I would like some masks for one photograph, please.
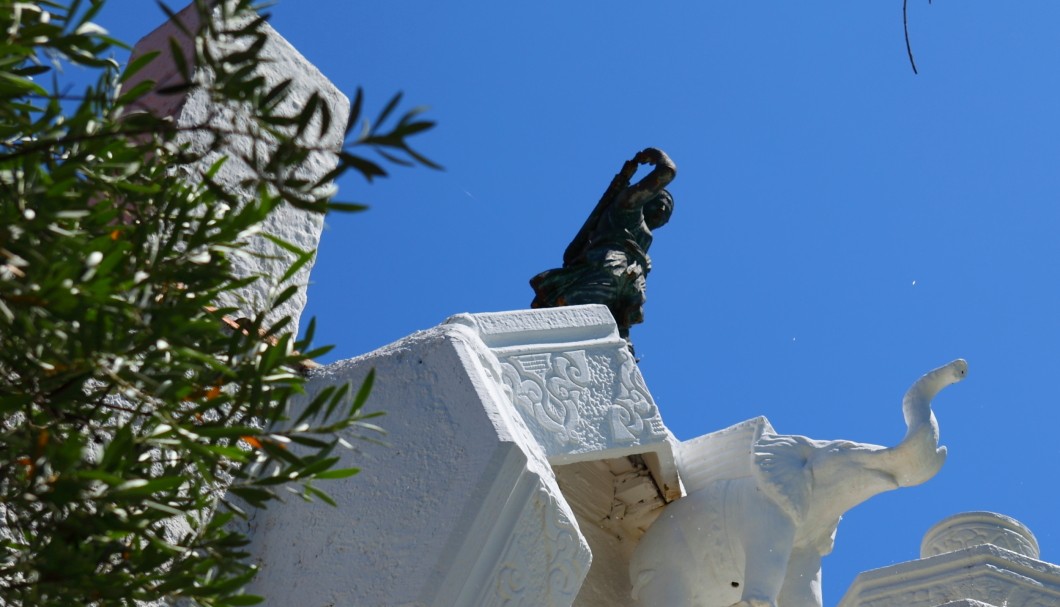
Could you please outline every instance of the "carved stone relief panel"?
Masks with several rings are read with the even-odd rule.
[[[516,431],[529,433],[531,440],[541,446],[551,465],[642,455],[666,502],[683,494],[674,459],[675,437],[667,430],[637,365],[606,306],[586,305],[557,308],[454,315],[445,324],[468,327],[488,349],[488,355],[478,360],[494,387],[510,407],[511,414],[521,420]]]
[[[925,535],[921,545],[921,558],[926,558],[979,545],[990,544],[1035,559],[1039,558],[1039,548],[1036,538],[1026,526],[1011,517],[991,512],[965,512],[948,517],[934,526]]]
[[[525,502],[492,578],[494,582],[491,596],[481,604],[502,607],[569,607],[573,602],[589,567],[591,554],[568,509],[560,506],[555,496],[540,485]]]
[[[632,446],[664,440],[667,435],[657,408],[632,357],[623,345],[569,350],[504,354],[499,355],[503,385],[515,408],[549,455],[584,453],[612,447]]]

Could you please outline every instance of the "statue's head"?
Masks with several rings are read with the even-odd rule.
[[[645,223],[649,229],[654,229],[665,225],[669,220],[672,214],[674,203],[672,196],[664,189],[657,195],[646,203],[643,208],[643,212]]]

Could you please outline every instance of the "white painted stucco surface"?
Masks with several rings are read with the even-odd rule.
[[[379,422],[387,429],[386,446],[360,442],[344,464],[365,467],[366,473],[326,487],[341,506],[293,503],[256,514],[252,549],[263,569],[249,591],[269,595],[271,604],[340,605],[570,605],[589,566],[590,553],[559,490],[544,453],[512,410],[491,373],[496,373],[496,363],[488,349],[466,326],[447,325],[424,331],[365,356],[327,366],[314,375],[308,390],[347,381],[359,384],[373,367],[377,376],[368,407],[387,411]]]
[[[321,135],[318,120],[311,123],[303,143],[320,149],[312,154],[298,177],[316,180],[327,174],[338,164],[335,153],[342,148],[346,120],[350,107],[348,98],[269,25],[262,26],[267,38],[258,71],[270,88],[290,78],[290,97],[279,109],[284,115],[297,115],[310,95],[319,94],[330,109],[332,117],[330,128]],[[254,129],[245,110],[237,104],[217,104],[200,88],[185,95],[149,94],[142,99],[139,109],[172,118],[181,129],[206,123],[233,132],[249,132]],[[261,236],[255,236],[234,269],[239,277],[258,275],[267,278],[248,286],[220,304],[242,310],[259,309],[260,303],[279,291],[274,284],[294,259],[286,251]],[[193,79],[209,80],[211,74],[195,67],[192,41],[172,22],[167,22],[137,42],[131,59],[152,51],[161,53],[126,84],[130,88],[144,80],[152,80],[162,86],[178,84],[183,79],[172,56],[170,40],[176,40],[194,71]],[[213,179],[239,196],[253,197],[254,193],[243,188],[240,183],[251,173],[245,158],[253,156],[255,143],[251,137],[234,136],[220,149],[209,153],[194,165],[175,167],[194,181],[221,156],[228,159]],[[323,216],[282,205],[265,222],[263,233],[275,235],[304,250],[316,250],[323,226]],[[287,315],[293,319],[292,332],[298,335],[298,321],[306,303],[306,288],[313,263],[308,263],[283,286],[298,285],[298,292],[269,316],[272,321]],[[211,139],[204,131],[189,131],[182,136],[193,150],[207,150]],[[198,12],[190,5],[176,16],[193,33],[199,28]],[[259,142],[257,152],[267,157],[270,146]]]

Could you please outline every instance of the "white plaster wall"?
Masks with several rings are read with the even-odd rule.
[[[344,136],[343,128],[349,113],[349,101],[335,86],[269,25],[265,23],[264,31],[267,35],[259,71],[270,87],[288,79],[292,79],[290,99],[280,107],[281,114],[297,114],[311,95],[317,92],[330,109],[333,123],[325,133],[319,134],[319,121],[312,122],[302,143],[320,149],[311,155],[299,177],[317,179],[336,167],[337,159],[334,153],[341,149]],[[239,133],[254,130],[245,109],[235,104],[217,105],[200,89],[185,95],[147,95],[141,102],[140,109],[173,118],[181,128],[206,123]],[[271,294],[282,290],[269,279],[280,277],[292,260],[290,254],[261,236],[253,237],[245,255],[236,266],[236,276],[260,275],[267,278],[218,303],[244,310],[257,309]],[[182,78],[172,57],[169,39],[179,41],[189,65],[194,66],[193,42],[173,23],[167,22],[140,40],[134,47],[132,58],[157,50],[161,54],[126,84],[129,88],[146,79],[154,80],[161,86],[177,84]],[[251,137],[232,137],[227,146],[208,154],[194,166],[176,167],[194,180],[221,156],[229,157],[214,180],[242,197],[254,197],[254,192],[243,189],[240,184],[249,174],[250,168],[242,158],[253,155],[255,143]],[[305,250],[316,250],[323,225],[323,216],[283,205],[265,221],[263,232],[277,236]],[[306,288],[313,263],[308,263],[287,284],[299,285],[299,291],[270,316],[271,321],[288,315],[293,318],[292,332],[297,336],[299,319],[306,302]],[[200,26],[195,6],[189,6],[178,14],[178,18],[193,32]],[[189,132],[184,139],[193,149],[207,150],[210,138],[203,133]],[[210,74],[196,68],[194,78],[209,81]],[[267,157],[269,146],[259,142],[257,151]]]
[[[320,148],[310,158],[300,177],[312,179],[321,177],[334,168],[337,160],[334,153],[342,147],[344,126],[350,105],[345,96],[270,26],[265,25],[266,42],[259,72],[271,86],[291,77],[291,98],[280,110],[285,113],[295,114],[308,97],[316,91],[332,111],[333,124],[327,132],[305,143]],[[236,276],[262,275],[267,279],[247,286],[217,303],[242,310],[236,316],[249,315],[246,311],[260,308],[262,302],[288,285],[298,285],[298,292],[270,315],[270,321],[289,315],[294,322],[287,328],[297,336],[299,319],[306,302],[306,288],[312,263],[307,264],[283,286],[275,284],[292,260],[285,251],[260,235],[251,239],[245,255],[233,261]],[[147,94],[137,109],[172,118],[180,128],[206,123],[232,130],[248,130],[251,123],[244,109],[237,105],[220,106],[215,104],[200,90],[184,95]],[[167,22],[140,40],[133,49],[132,60],[150,51],[159,51],[160,55],[125,85],[130,88],[145,80],[153,80],[160,87],[179,83],[182,78],[173,59],[170,40],[176,40],[188,64],[194,67],[193,42],[173,22]],[[214,179],[239,197],[249,198],[254,195],[239,185],[249,174],[250,168],[240,157],[250,155],[254,141],[247,137],[235,137],[228,146],[210,153],[195,165],[172,167],[194,182],[200,178],[204,170],[222,156],[230,157]],[[317,249],[324,217],[284,205],[267,218],[262,232],[277,236],[303,249]],[[191,32],[199,30],[198,14],[193,6],[188,6],[177,16]],[[179,537],[192,530],[184,519],[170,519],[166,524],[168,536]],[[196,149],[205,149],[209,139],[202,133],[190,132],[181,139]],[[201,69],[194,69],[194,79],[208,80],[210,76]],[[268,146],[259,143],[259,151],[268,154]],[[319,129],[310,126],[309,133],[318,133]]]
[[[254,518],[252,551],[262,571],[249,590],[269,597],[270,604],[407,606],[418,605],[570,605],[589,566],[589,551],[556,485],[544,455],[520,420],[511,413],[495,379],[496,361],[476,336],[463,326],[445,326],[422,332],[365,356],[325,367],[313,376],[308,393],[346,380],[358,384],[373,367],[378,374],[368,407],[387,411],[379,423],[387,428],[386,445],[359,442],[357,452],[348,452],[342,465],[362,466],[366,472],[347,480],[328,483],[325,488],[340,504],[339,508],[296,502],[258,513]]]

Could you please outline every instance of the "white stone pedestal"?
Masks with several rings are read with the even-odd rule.
[[[947,518],[928,531],[921,546],[921,559],[866,572],[858,575],[838,607],[1055,607],[1060,604],[1060,566],[1038,560],[1038,544],[1031,531],[1013,518],[989,512],[967,512]]]

